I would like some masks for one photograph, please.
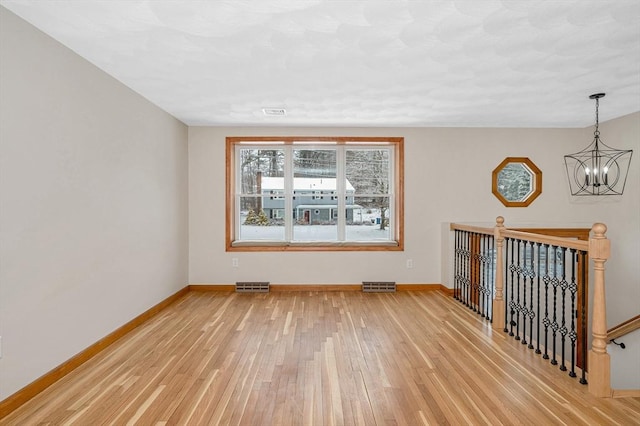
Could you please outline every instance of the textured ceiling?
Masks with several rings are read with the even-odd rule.
[[[1,4],[68,47],[188,125],[365,126],[585,127],[593,124],[595,103],[587,97],[596,92],[608,93],[600,102],[600,121],[640,111],[640,0],[511,0],[411,1],[265,0],[243,1],[88,0],[82,1],[0,0]],[[262,108],[285,108],[287,116],[265,117]]]

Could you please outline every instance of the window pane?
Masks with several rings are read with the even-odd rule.
[[[279,208],[270,204],[270,197],[240,197],[241,212],[238,216],[240,235],[238,240],[260,240],[283,241],[285,235],[284,231],[283,208]]]
[[[387,194],[391,192],[390,183],[390,157],[388,149],[348,149],[346,152],[346,178],[355,189],[355,194]]]
[[[284,151],[281,149],[267,149],[241,148],[239,151],[239,161],[240,173],[239,192],[243,194],[257,194],[261,193],[261,185],[264,186],[264,179],[271,178],[278,178],[282,179],[284,175]]]
[[[303,178],[331,178],[335,179],[336,175],[336,149],[293,149],[294,177]]]
[[[294,170],[293,195],[293,241],[337,241],[337,213],[338,201],[336,179],[336,149],[293,149]]]
[[[390,239],[389,215],[389,197],[359,197],[355,196],[353,204],[347,206],[347,216],[346,241],[386,241]]]

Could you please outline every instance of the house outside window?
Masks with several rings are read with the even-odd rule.
[[[227,251],[288,250],[403,250],[403,138],[352,138],[228,137],[227,142],[227,231]]]

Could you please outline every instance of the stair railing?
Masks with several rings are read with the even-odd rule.
[[[607,348],[604,265],[610,255],[610,243],[606,236],[605,224],[594,224],[588,241],[525,232],[504,228],[504,218],[498,217],[494,228],[486,228],[456,224],[450,225],[454,233],[454,297],[470,309],[490,321],[494,330],[505,332],[555,365],[573,377],[580,373],[580,383],[587,384],[586,372],[589,365],[589,392],[600,397],[611,397],[610,376],[610,360]],[[591,350],[587,351],[588,279],[589,257],[593,263],[594,275],[590,281],[593,287],[592,340]]]

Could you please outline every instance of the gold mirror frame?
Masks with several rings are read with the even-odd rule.
[[[507,157],[492,171],[492,193],[507,207],[526,207],[534,201],[542,192],[542,172],[528,157]],[[506,166],[513,163],[517,163],[522,165],[530,171],[533,179],[533,189],[528,193],[524,199],[516,201],[508,200],[501,192],[498,183],[499,174]]]

